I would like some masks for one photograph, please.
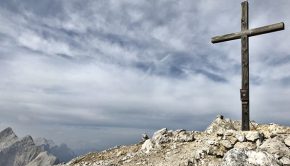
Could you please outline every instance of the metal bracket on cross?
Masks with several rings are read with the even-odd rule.
[[[240,96],[241,100],[242,101],[249,101],[249,90],[247,89],[241,89],[240,92],[241,98]]]

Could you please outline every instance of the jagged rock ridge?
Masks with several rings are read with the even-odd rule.
[[[31,136],[27,136],[21,139],[19,139],[10,127],[8,127],[0,133],[0,165],[3,166],[23,166],[27,165],[34,166],[40,166],[40,163],[45,161],[45,163],[50,163],[48,164],[53,165],[55,163],[56,159],[57,158],[53,156],[48,154],[42,154],[42,160],[38,160],[33,163],[31,163],[34,159],[39,158],[39,155],[42,151],[42,149],[34,144],[33,140]]]
[[[218,116],[206,130],[202,132],[196,131],[190,131],[180,130],[172,131],[165,128],[158,131],[150,138],[143,136],[144,140],[140,143],[128,146],[119,146],[100,152],[90,153],[86,155],[78,157],[67,163],[59,166],[132,166],[142,165],[147,166],[275,166],[290,165],[290,127],[273,124],[258,124],[251,121],[251,131],[240,131],[240,121],[235,121],[228,119],[224,119],[223,116]]]
[[[0,132],[0,166],[51,166],[55,164],[59,163],[59,161],[67,161],[73,157],[71,154],[73,153],[66,145],[58,146],[53,143],[53,141],[49,141],[44,139],[37,139],[36,144],[31,136],[27,136],[21,139],[19,139],[13,131],[12,128],[9,127]],[[67,157],[69,156],[71,158],[61,158],[62,156]],[[61,154],[59,159],[57,153]],[[51,146],[48,146],[48,142],[49,144]]]
[[[44,138],[36,138],[34,141],[36,145],[41,147],[44,150],[42,151],[46,151],[51,154],[57,157],[57,161],[62,163],[63,162],[67,162],[73,158],[76,157],[73,151],[65,144],[56,145],[52,140],[48,140]]]

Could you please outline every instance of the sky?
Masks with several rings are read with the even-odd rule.
[[[225,0],[117,0],[0,0],[0,131],[10,125],[19,136],[29,135],[51,139],[58,143],[65,143],[77,151],[85,151],[108,148],[117,145],[136,143],[141,140],[141,133],[151,134],[159,128],[197,130],[204,130],[219,113],[228,118],[239,120],[241,116],[240,90],[241,84],[241,69],[240,40],[216,44],[211,43],[211,37],[240,31],[241,1]],[[250,38],[250,119],[260,123],[275,123],[290,125],[290,45],[290,32],[288,28],[290,24],[289,0],[274,1],[270,0],[257,1],[249,0],[250,8],[250,29],[284,21],[286,30]]]

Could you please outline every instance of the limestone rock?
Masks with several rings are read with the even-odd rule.
[[[198,160],[205,158],[205,156],[207,153],[207,151],[203,149],[198,149],[195,154],[194,158]]]
[[[171,142],[189,142],[194,141],[194,132],[190,131],[187,131],[183,129],[181,129],[174,131],[169,131],[165,128],[163,128],[154,133],[153,138],[152,136],[152,140],[157,146],[161,146],[159,145]]]
[[[236,131],[231,129],[230,130],[226,130],[224,134],[226,136],[233,136]]]
[[[287,157],[289,158],[290,156],[290,149],[282,142],[282,138],[280,137],[273,137],[275,138],[270,138],[265,141],[264,142],[259,148],[260,149],[268,152],[269,153],[273,154],[277,156],[277,158],[284,157],[282,156]]]
[[[280,165],[282,164],[277,160],[276,159],[273,155],[266,152],[260,151],[250,151],[252,150],[246,152],[246,153],[248,157],[248,161],[250,164],[257,165],[267,165],[271,166]]]
[[[231,136],[227,136],[226,138],[225,136],[225,140],[226,140],[230,141],[232,145],[237,144],[235,143],[239,140],[235,137]]]
[[[142,145],[141,150],[145,152],[145,153],[149,153],[154,147],[154,145],[150,139],[146,140]]]
[[[168,130],[166,129],[168,128],[163,128],[159,130],[154,133],[152,138],[154,139],[155,138],[161,135],[162,135],[166,134]]]
[[[289,136],[290,132],[290,128],[285,126],[283,126],[276,124],[270,123],[272,124],[264,125],[260,125],[256,128],[259,130],[264,132],[263,133],[265,136],[265,138],[272,138],[278,135],[283,134],[288,134]]]
[[[282,157],[280,160],[283,165],[290,165],[290,159],[286,157]]]
[[[266,152],[261,151],[257,151],[242,149],[236,149],[234,148],[226,153],[223,159],[222,165],[225,166],[254,166],[258,165],[265,166],[278,166],[282,164],[280,162],[276,160],[274,156]]]
[[[217,149],[213,152],[213,156],[214,155],[217,157],[223,157],[224,155],[227,151],[225,147],[223,146],[217,146]]]
[[[256,140],[261,138],[261,134],[257,131],[249,131],[245,134],[247,135],[245,136],[247,140],[255,142],[253,141],[257,141]]]
[[[209,145],[218,145],[218,142],[214,140],[208,140],[205,142]]]
[[[189,132],[184,130],[182,131],[181,131],[176,134],[175,135],[173,140],[177,142],[189,142],[194,141],[194,136],[193,132]]]
[[[222,117],[218,116],[205,131],[205,132],[210,134],[213,133],[218,133],[225,132],[227,130],[237,130],[237,126],[235,126],[235,123],[229,119],[225,119]]]
[[[262,141],[258,139],[256,142],[256,146],[259,147],[262,143]]]
[[[162,128],[164,129],[161,129],[157,131],[153,134],[152,140],[157,144],[161,144],[170,142],[170,140],[167,130],[167,128]]]
[[[245,137],[244,133],[240,132],[236,133],[236,136],[235,136],[239,142],[244,142],[245,141]]]
[[[220,142],[225,148],[229,149],[233,147],[233,143],[232,145],[231,141],[227,140],[223,140]]]
[[[252,150],[256,149],[256,144],[251,142],[237,142],[234,146],[234,148],[239,149],[245,149]]]
[[[287,137],[286,138],[284,141],[287,146],[290,147],[290,135]]]
[[[244,150],[238,149],[233,149],[229,151],[228,151],[223,158],[223,160],[222,165],[225,166],[248,166],[246,162],[248,156],[246,154]]]

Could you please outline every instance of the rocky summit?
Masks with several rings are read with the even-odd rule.
[[[258,124],[251,121],[251,131],[240,131],[241,122],[227,119],[222,116],[218,116],[207,129],[201,132],[195,131],[178,130],[174,131],[164,128],[155,132],[151,139],[147,135],[143,135],[143,139],[140,143],[128,146],[119,146],[100,152],[90,153],[76,158],[65,164],[58,166],[139,166],[189,166],[275,166],[290,165],[290,127],[273,124]]]

